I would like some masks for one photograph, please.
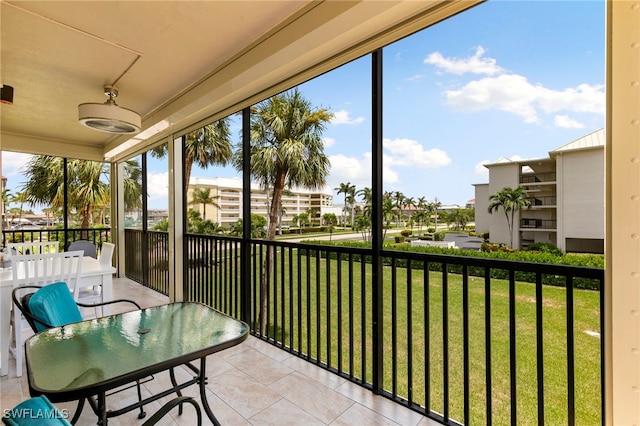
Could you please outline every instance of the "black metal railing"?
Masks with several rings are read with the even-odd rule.
[[[556,206],[557,202],[557,197],[555,196],[541,196],[537,197],[532,197],[527,199],[531,202],[531,207],[542,206]]]
[[[168,233],[161,231],[149,231],[143,232],[142,230],[126,228],[125,231],[125,276],[130,279],[144,285],[165,295],[169,295],[169,266]]]
[[[604,424],[604,355],[603,344],[604,270],[599,269],[387,250],[380,251],[382,277],[375,283],[371,249],[250,240],[249,256],[241,257],[242,239],[188,235],[185,239],[188,263],[183,290],[187,299],[203,302],[250,323],[253,335],[443,424],[548,424],[589,425]],[[381,309],[373,309],[375,291],[383,293]],[[242,294],[243,267],[250,283],[244,287],[250,294]],[[381,365],[373,365],[377,349],[382,352]],[[374,348],[375,342],[381,342],[382,348]],[[243,303],[251,305],[243,311]]]
[[[59,241],[62,249],[66,250],[71,243],[78,240],[89,240],[100,249],[102,242],[107,242],[111,240],[110,235],[111,230],[108,226],[104,228],[79,228],[57,229],[19,230],[2,230],[2,247],[9,243],[32,241]]]
[[[521,184],[525,184],[546,183],[555,182],[557,178],[555,172],[548,173],[524,174],[521,175],[519,180]]]
[[[556,229],[557,225],[557,220],[536,219],[532,219],[524,218],[520,220],[520,228],[523,229],[527,228],[528,229]]]

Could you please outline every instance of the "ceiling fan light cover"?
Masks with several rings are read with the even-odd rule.
[[[126,134],[138,133],[141,129],[141,117],[136,112],[119,106],[112,101],[108,101],[105,103],[86,103],[78,105],[79,118],[79,122],[83,125],[93,129],[109,133]]]

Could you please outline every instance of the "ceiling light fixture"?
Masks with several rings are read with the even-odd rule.
[[[118,106],[115,101],[118,94],[117,88],[110,86],[104,86],[104,94],[110,98],[103,104],[95,103],[83,103],[78,106],[79,118],[79,122],[83,125],[93,129],[109,133],[126,134],[138,133],[141,129],[141,118],[139,114],[134,111]]]

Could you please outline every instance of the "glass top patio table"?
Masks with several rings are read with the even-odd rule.
[[[188,362],[199,358],[203,360],[208,355],[238,344],[247,338],[249,329],[247,324],[199,303],[182,302],[164,305],[76,323],[44,331],[29,338],[25,344],[29,387],[32,396],[45,394],[54,402],[69,401],[100,394],[133,381]]]

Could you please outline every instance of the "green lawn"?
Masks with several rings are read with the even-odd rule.
[[[463,296],[461,275],[448,274],[446,286],[441,273],[428,273],[428,298],[425,303],[425,276],[422,270],[412,270],[409,286],[406,269],[397,267],[394,287],[391,267],[384,266],[384,359],[384,388],[440,413],[445,412],[443,383],[448,375],[449,417],[463,422]],[[300,264],[295,249],[292,256],[278,254],[270,292],[270,328],[268,334],[321,361],[371,382],[371,344],[371,264],[365,264],[363,275],[360,263],[354,263],[350,282],[349,262],[333,260],[300,257]],[[575,374],[575,423],[581,425],[600,424],[600,340],[585,331],[599,332],[599,292],[574,290]],[[543,287],[544,404],[546,424],[567,424],[567,406],[566,291],[559,287]],[[537,424],[536,306],[535,287],[529,283],[515,283],[516,334],[517,424],[522,425]],[[509,287],[508,281],[493,279],[490,286],[492,425],[510,424]],[[468,285],[470,405],[470,424],[486,424],[486,377],[485,288],[484,279],[470,277]],[[444,365],[443,323],[447,326],[448,365]],[[443,318],[445,306],[449,314]],[[288,333],[293,323],[293,335]],[[353,366],[348,365],[352,356]],[[410,363],[412,374],[408,375]]]

